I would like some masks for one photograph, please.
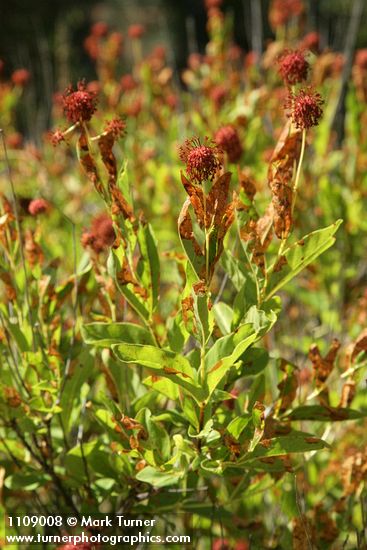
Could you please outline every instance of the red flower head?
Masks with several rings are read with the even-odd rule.
[[[99,38],[92,34],[88,36],[87,36],[84,41],[84,48],[85,50],[88,54],[90,58],[94,61],[98,59],[100,51],[99,42]]]
[[[86,87],[87,91],[91,93],[96,95],[96,96],[100,93],[101,89],[101,83],[97,80],[93,80],[88,83]]]
[[[98,254],[113,244],[115,237],[112,221],[106,213],[103,213],[96,216],[92,221],[90,231],[86,231],[82,234],[81,243],[83,247],[90,247]]]
[[[218,158],[219,148],[206,137],[203,145],[198,137],[194,137],[190,139],[186,139],[184,144],[179,149],[180,158],[186,165],[186,170],[189,177],[195,182],[200,185],[207,180],[213,180],[217,172],[221,167],[221,163]]]
[[[170,109],[172,109],[172,110],[176,109],[179,103],[179,99],[178,96],[173,93],[169,93],[165,98],[165,100]]]
[[[362,70],[367,70],[367,49],[360,49],[356,52],[355,61],[355,65]]]
[[[307,129],[318,124],[323,113],[322,106],[324,102],[320,94],[314,91],[312,87],[308,87],[299,91],[298,93],[294,94],[290,93],[286,102],[286,108],[290,111],[288,115],[297,128],[302,129]]]
[[[278,58],[279,72],[285,83],[289,86],[299,83],[307,79],[308,73],[310,66],[304,55],[303,51],[295,51],[287,50]]]
[[[138,97],[130,104],[125,108],[125,112],[128,117],[130,117],[134,118],[138,117],[142,110],[143,106],[143,101],[141,97]]]
[[[120,81],[121,87],[121,89],[125,92],[133,90],[137,87],[137,83],[131,74],[127,74],[122,76]]]
[[[11,79],[13,83],[17,86],[24,87],[29,81],[31,77],[31,76],[30,72],[26,69],[24,68],[20,68],[22,69],[15,70],[11,76]]]
[[[1,58],[0,60],[0,73],[3,71],[5,64],[3,60]]]
[[[224,103],[226,99],[228,94],[228,90],[227,89],[224,85],[220,84],[219,84],[215,86],[214,86],[210,92],[210,96],[214,104],[216,109],[219,110],[220,108]]]
[[[207,10],[214,8],[218,9],[222,4],[223,2],[223,0],[205,0],[205,6]]]
[[[275,29],[280,26],[284,25],[293,17],[298,17],[303,13],[304,9],[303,5],[302,0],[273,0],[269,12],[269,19],[271,26]]]
[[[33,216],[37,216],[41,214],[45,213],[50,209],[50,205],[46,200],[42,198],[32,200],[29,204],[28,209],[29,213]]]
[[[126,123],[123,119],[117,118],[115,118],[108,122],[105,128],[104,132],[111,134],[115,140],[123,136],[126,132]]]
[[[212,546],[212,550],[230,550],[231,546],[229,541],[227,540],[229,539],[216,538],[218,539],[214,539]]]
[[[216,132],[215,136],[215,140],[216,144],[220,147],[220,149],[226,152],[228,156],[229,162],[237,162],[240,158],[242,154],[243,150],[236,128],[231,125],[226,126],[222,127]]]
[[[145,33],[145,28],[143,25],[139,24],[132,24],[128,29],[128,36],[133,39],[140,39]]]
[[[108,25],[104,22],[98,22],[94,24],[93,24],[91,28],[91,34],[96,37],[100,38],[106,36],[108,32]]]
[[[314,31],[313,31],[304,36],[304,37],[300,44],[300,48],[304,50],[309,50],[314,52],[318,52],[319,51],[319,47],[320,37],[318,33]]]
[[[23,137],[21,133],[17,132],[13,132],[13,133],[7,135],[6,138],[6,143],[9,147],[13,149],[20,149],[23,143]]]
[[[63,96],[63,101],[64,113],[70,122],[75,123],[82,121],[89,121],[96,110],[97,98],[96,93],[87,90],[86,85],[84,81],[79,81],[75,92],[70,85],[65,92]]]

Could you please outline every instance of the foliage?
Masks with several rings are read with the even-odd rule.
[[[1,103],[10,107],[6,112],[9,177],[4,179],[0,225],[2,301],[0,308],[0,346],[2,373],[0,388],[0,458],[4,475],[2,511],[20,513],[69,511],[92,514],[101,511],[171,518],[202,548],[231,547],[251,541],[251,548],[364,548],[366,453],[360,442],[367,406],[363,384],[367,345],[365,325],[365,264],[366,224],[362,215],[365,205],[365,132],[366,72],[356,63],[349,92],[344,149],[335,151],[328,121],[338,100],[336,53],[309,54],[312,84],[324,94],[324,120],[313,130],[286,119],[283,106],[287,91],[273,67],[285,46],[297,46],[293,27],[284,26],[284,39],[270,44],[261,61],[247,56],[244,69],[241,55],[231,43],[230,25],[218,8],[208,9],[209,42],[205,59],[192,55],[183,76],[186,90],[178,88],[161,48],[144,58],[137,28],[130,38],[135,60],[134,73],[120,77],[117,63],[121,41],[116,33],[92,31],[85,45],[95,61],[98,81],[71,89],[55,105],[54,119],[60,128],[40,151],[30,144],[18,149],[11,143],[13,102],[21,101],[21,88],[2,82]],[[216,131],[227,124],[232,141],[214,144]],[[292,93],[304,89],[298,81]]]

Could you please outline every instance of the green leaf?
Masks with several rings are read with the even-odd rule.
[[[238,462],[244,463],[245,462],[264,457],[280,456],[291,453],[302,453],[327,448],[328,444],[324,441],[307,433],[303,434],[297,433],[297,435],[293,434],[286,436],[281,436],[266,440],[262,440],[253,452],[249,453],[242,459]]]
[[[289,247],[284,253],[287,263],[281,267],[280,271],[273,271],[273,266],[269,267],[270,277],[269,284],[267,290],[268,291],[267,300],[271,297],[308,265],[314,261],[317,257],[333,245],[335,241],[334,235],[343,221],[339,219],[337,222],[325,228],[313,232],[305,236],[305,237]]]
[[[24,491],[33,491],[46,484],[51,480],[50,476],[39,471],[34,473],[16,473],[6,478],[5,483],[4,483],[7,488],[17,492],[19,490]]]
[[[185,472],[179,472],[175,471],[171,472],[160,471],[151,466],[147,466],[137,474],[136,477],[138,480],[149,484],[156,488],[160,488],[169,486],[177,484],[182,478]]]
[[[198,402],[203,400],[203,392],[196,380],[196,373],[186,358],[173,352],[147,345],[123,344],[116,344],[111,347],[119,360],[126,363],[135,363],[154,370],[160,376],[167,378],[193,395]]]
[[[367,411],[359,411],[347,408],[327,407],[320,405],[314,405],[310,406],[302,406],[293,410],[286,418],[292,420],[305,420],[328,421],[339,421],[359,419],[363,418],[367,416]]]
[[[238,330],[217,340],[210,350],[207,353],[205,357],[205,367],[207,375],[207,382],[209,397],[227,372],[236,362],[250,345],[256,341],[258,333],[254,331],[252,325],[248,323],[240,326]]]
[[[215,319],[223,335],[229,334],[231,331],[231,326],[233,315],[233,311],[230,306],[223,302],[219,302],[213,305],[213,310]]]
[[[152,314],[157,306],[159,290],[159,283],[160,271],[159,258],[157,248],[157,244],[151,226],[148,224],[144,226],[142,225],[139,226],[138,235],[139,248],[142,256],[137,267],[137,272],[144,287],[149,291],[150,303],[150,313]]]
[[[239,439],[240,436],[243,431],[246,427],[252,420],[252,416],[250,413],[246,413],[233,419],[228,425],[226,429],[235,439]]]
[[[110,347],[114,344],[119,343],[134,343],[144,345],[154,345],[155,343],[153,338],[149,331],[143,327],[132,323],[106,323],[98,322],[96,323],[92,323],[82,326],[82,337],[87,344],[93,345],[99,347]]]

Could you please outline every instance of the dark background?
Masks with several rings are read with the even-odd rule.
[[[91,24],[100,20],[108,22],[112,29],[124,33],[130,24],[141,23],[148,29],[143,43],[146,53],[154,45],[163,43],[168,46],[170,63],[179,71],[184,67],[188,53],[195,51],[203,52],[207,41],[205,8],[201,0],[0,0],[1,31],[0,36],[0,58],[5,62],[3,77],[8,77],[15,68],[26,67],[31,71],[32,79],[26,98],[31,110],[35,110],[37,118],[34,123],[39,130],[47,127],[53,91],[64,89],[69,82],[74,82],[82,77],[93,79],[95,75],[93,66],[82,46]],[[306,7],[305,32],[315,30],[319,32],[322,48],[330,47],[335,50],[344,50],[347,30],[354,0],[304,0]],[[273,36],[268,21],[269,0],[225,0],[222,8],[233,16],[235,42],[246,51],[263,48]],[[357,47],[367,47],[367,0],[357,38]],[[124,51],[123,65],[129,70],[129,48]],[[30,128],[24,127],[25,133],[29,133]]]

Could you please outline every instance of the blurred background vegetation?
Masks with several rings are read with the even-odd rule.
[[[203,0],[11,0],[0,0],[0,9],[3,23],[0,38],[0,57],[4,62],[2,77],[7,78],[16,68],[23,67],[29,69],[32,75],[32,82],[27,88],[19,118],[19,126],[24,134],[37,138],[48,128],[53,94],[56,90],[62,90],[70,83],[82,78],[92,80],[96,77],[93,63],[81,45],[88,34],[91,24],[98,21],[105,21],[115,30],[125,34],[129,25],[136,23],[143,24],[147,30],[144,39],[144,47],[147,54],[154,45],[163,44],[167,47],[170,65],[176,69],[178,77],[185,64],[188,54],[194,52],[203,52],[207,41],[206,16]],[[327,48],[343,51],[347,40],[347,30],[355,0],[305,0],[307,11],[304,20],[304,32],[318,31],[321,49]],[[223,9],[233,17],[235,42],[246,52],[253,50],[261,52],[268,41],[274,37],[268,21],[270,0],[224,0]],[[362,23],[359,27],[356,48],[367,47],[367,26]],[[131,52],[126,38],[120,64],[127,68],[131,65]],[[362,22],[367,18],[367,2],[365,2]]]

